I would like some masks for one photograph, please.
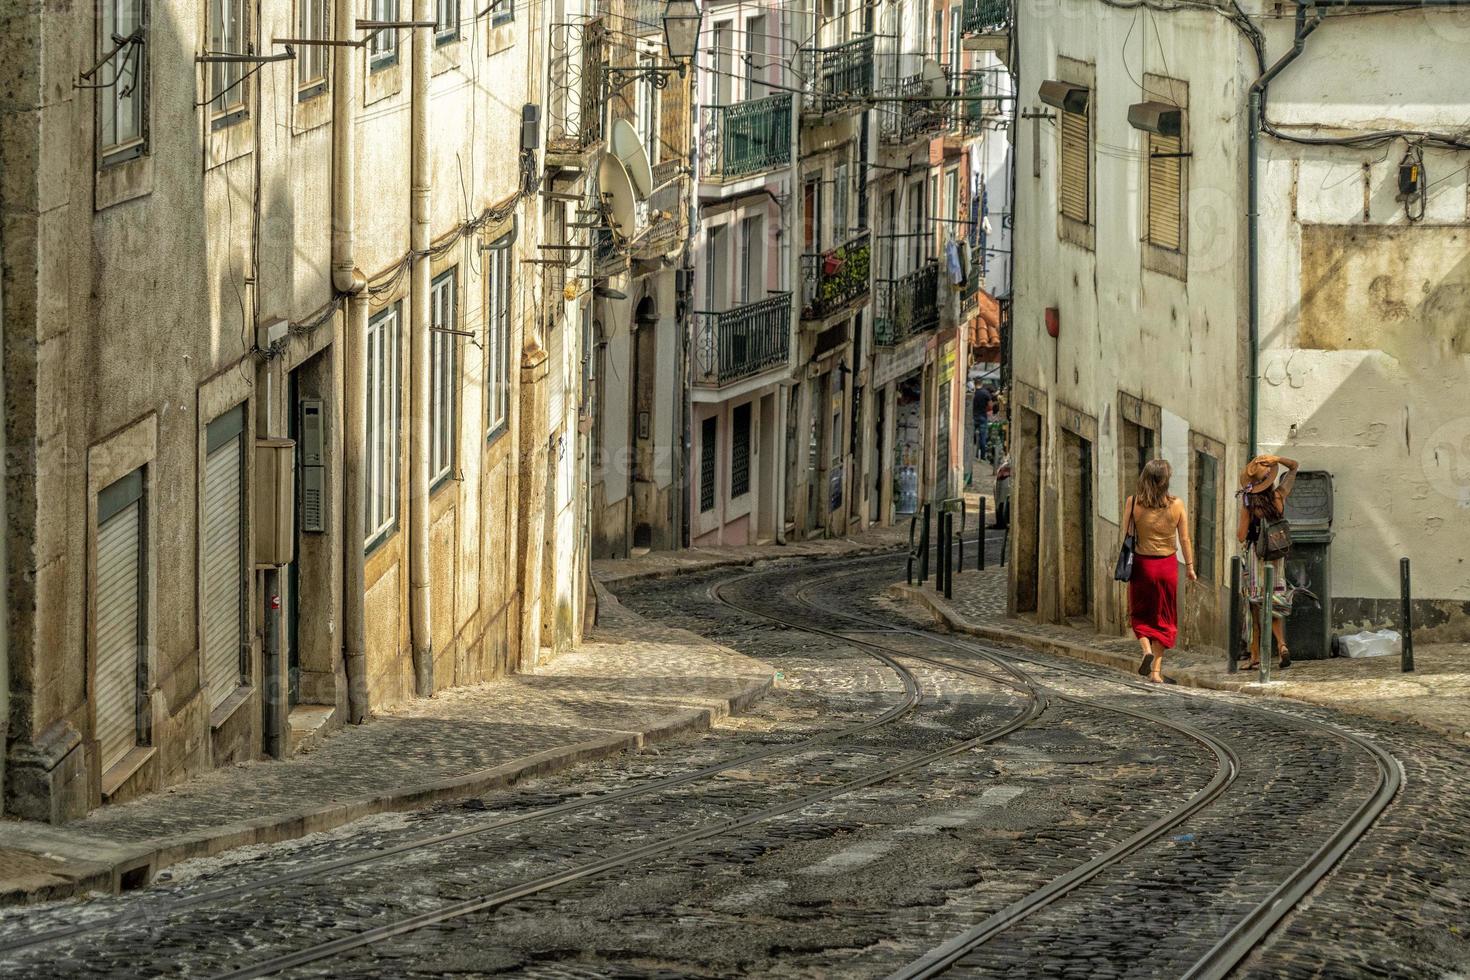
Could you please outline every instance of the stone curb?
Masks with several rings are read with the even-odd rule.
[[[183,860],[211,856],[246,845],[276,843],[330,830],[367,816],[421,808],[437,802],[475,796],[581,763],[603,759],[677,736],[708,729],[714,722],[751,706],[774,687],[774,670],[765,676],[748,678],[742,689],[727,697],[694,699],[699,707],[670,707],[671,713],[639,731],[620,731],[552,749],[475,772],[397,789],[378,795],[218,826],[204,831],[155,840],[130,851],[125,844],[116,856],[102,862],[80,859],[70,863],[76,873],[57,871],[45,876],[0,883],[0,907],[77,897],[89,891],[118,892],[147,883],[162,869]],[[617,601],[598,584],[600,601]],[[78,837],[77,848],[85,847],[88,842]],[[700,643],[715,645],[701,636]]]
[[[891,596],[925,607],[946,629],[998,643],[1021,646],[1043,653],[1117,669],[1129,674],[1135,674],[1139,662],[1137,657],[1119,654],[1082,644],[1035,636],[1018,630],[969,622],[944,599],[923,588],[899,583],[889,587]],[[1383,709],[1358,701],[1345,703],[1327,696],[1312,696],[1310,689],[1303,686],[1266,688],[1257,683],[1219,680],[1185,668],[1169,667],[1167,661],[1161,675],[1181,686],[1264,698],[1281,698],[1333,709],[1343,713],[1395,723],[1412,724],[1429,731],[1463,740],[1465,731],[1407,712]]]

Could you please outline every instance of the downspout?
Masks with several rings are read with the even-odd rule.
[[[1266,92],[1270,82],[1302,53],[1307,37],[1321,24],[1323,14],[1317,13],[1308,21],[1306,2],[1297,0],[1295,38],[1292,48],[1258,78],[1249,89],[1248,154],[1248,332],[1249,356],[1249,456],[1253,458],[1258,450],[1259,406],[1259,345],[1260,323],[1259,299],[1260,283],[1259,254],[1259,205],[1258,143],[1263,124]]]
[[[431,426],[431,337],[429,235],[431,179],[429,145],[430,136],[428,112],[432,27],[416,26],[411,56],[411,228],[410,245],[413,255],[411,284],[410,407],[409,578],[410,582],[409,607],[416,695],[429,698],[434,690],[430,584],[430,525],[429,502]],[[414,18],[420,25],[436,22],[433,0],[414,0]]]
[[[343,359],[343,523],[342,638],[348,720],[356,725],[366,721],[369,713],[365,631],[365,539],[366,359],[364,350],[368,315],[365,277],[355,264],[355,129],[362,53],[355,50],[341,50],[333,60],[332,285],[335,293],[346,297],[345,314],[338,350]],[[357,36],[354,4],[338,3],[334,36],[342,39]]]

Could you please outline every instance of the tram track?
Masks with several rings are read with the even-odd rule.
[[[1401,767],[1395,759],[1375,743],[1347,729],[1304,716],[1276,712],[1254,705],[1231,705],[1237,709],[1278,722],[1283,717],[1341,741],[1367,755],[1377,767],[1377,780],[1373,790],[1304,862],[1297,865],[1283,881],[1230,928],[1218,941],[1183,974],[1184,980],[1216,980],[1226,976],[1289,916],[1296,905],[1325,879],[1393,801],[1401,784]],[[889,975],[888,980],[911,980],[939,976],[1009,928],[1075,890],[1106,869],[1140,853],[1173,828],[1217,800],[1234,776],[1221,785],[1218,778],[1180,807],[1097,857],[1057,878]],[[1010,651],[820,606],[824,613],[849,619],[870,628],[880,625],[888,631],[919,637],[965,652],[1007,669],[1013,660],[1055,671],[1055,665]],[[1115,673],[1086,667],[1076,673],[1155,696],[1169,696],[1168,692],[1117,677]],[[1140,719],[1173,727],[1178,724],[1157,714],[1107,705],[1106,709],[1133,714]],[[1238,772],[1239,758],[1221,741],[1200,731],[1219,752],[1229,753],[1233,770]],[[909,654],[909,658],[961,669],[951,662]],[[1084,704],[1089,700],[1053,693],[1061,701]],[[877,556],[866,556],[855,561],[876,561]]]

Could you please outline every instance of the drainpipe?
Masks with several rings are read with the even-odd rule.
[[[1254,82],[1249,90],[1248,171],[1248,280],[1249,366],[1249,457],[1253,458],[1258,450],[1259,396],[1259,343],[1260,323],[1259,300],[1260,283],[1259,254],[1259,206],[1258,143],[1263,124],[1266,91],[1271,81],[1302,53],[1307,37],[1321,24],[1323,14],[1317,13],[1308,21],[1305,1],[1297,0],[1295,38],[1292,48]]]
[[[430,590],[430,528],[429,499],[431,428],[430,301],[429,220],[431,180],[429,146],[430,135],[428,109],[433,27],[415,26],[411,60],[411,248],[414,254],[411,283],[411,405],[409,523],[409,559],[411,640],[416,692],[420,697],[431,697],[434,688]],[[415,0],[414,19],[422,24],[437,20],[433,0]]]
[[[368,719],[369,705],[366,663],[364,549],[365,533],[366,361],[364,349],[367,325],[366,279],[355,263],[355,131],[362,52],[343,49],[334,58],[333,101],[332,244],[332,283],[335,293],[347,296],[342,333],[337,348],[344,361],[343,418],[343,518],[342,643],[349,722],[359,725]],[[338,3],[335,30],[338,38],[356,37],[355,5]]]

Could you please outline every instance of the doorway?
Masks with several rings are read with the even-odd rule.
[[[632,468],[632,512],[630,516],[632,553],[644,553],[653,546],[653,527],[663,525],[657,514],[657,486],[655,478],[655,447],[653,438],[657,357],[656,343],[658,316],[652,297],[645,297],[639,304],[634,317],[633,352],[633,411],[630,443],[633,447]]]
[[[1088,619],[1092,610],[1092,495],[1093,445],[1089,440],[1069,430],[1061,429],[1062,495],[1060,555],[1061,559],[1061,611],[1064,619]]]
[[[776,440],[778,432],[777,419],[777,394],[766,394],[760,398],[756,442],[756,470],[758,482],[757,520],[756,535],[758,544],[775,542],[777,527],[776,461],[778,456]]]
[[[330,593],[335,552],[329,531],[331,526],[332,476],[326,462],[335,456],[331,445],[333,380],[328,349],[305,361],[288,375],[286,433],[296,444],[297,487],[293,521],[295,542],[293,559],[284,570],[282,637],[288,677],[288,710],[303,704],[329,705],[335,703],[335,639],[324,627],[332,621],[332,597]]]
[[[1034,613],[1038,610],[1040,533],[1040,478],[1043,455],[1043,436],[1042,417],[1036,412],[1023,407],[1016,407],[1014,423],[1016,427],[1013,439],[1013,479],[1012,532],[1015,536],[1014,577],[1015,587],[1015,612]]]

